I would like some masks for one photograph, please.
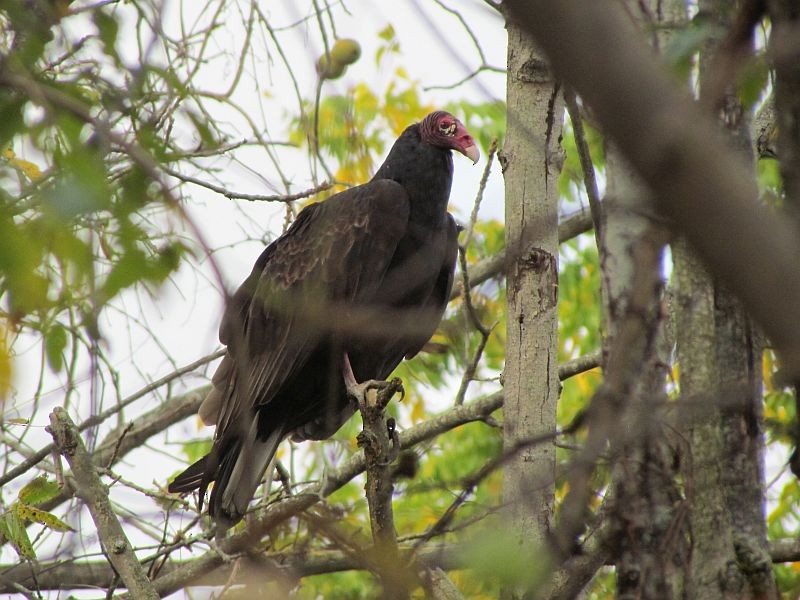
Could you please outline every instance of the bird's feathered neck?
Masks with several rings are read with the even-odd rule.
[[[418,124],[414,124],[405,129],[393,146],[384,162],[372,179],[391,179],[403,185],[409,194],[411,209],[410,220],[414,222],[425,222],[431,224],[444,223],[453,175],[453,161],[450,149],[433,146],[422,141]]]

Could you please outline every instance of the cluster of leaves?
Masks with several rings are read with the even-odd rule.
[[[85,17],[67,17],[65,11],[51,11],[49,2],[32,3],[46,14],[32,23],[27,5],[14,3],[4,6],[1,23],[3,37],[12,42],[0,69],[4,90],[0,97],[0,150],[0,300],[7,329],[39,332],[49,364],[56,371],[63,367],[68,340],[98,339],[97,318],[105,306],[123,290],[137,284],[159,285],[177,269],[188,248],[168,214],[178,208],[158,168],[176,157],[174,140],[169,133],[176,122],[195,125],[194,134],[205,143],[215,144],[207,128],[175,108],[186,92],[173,72],[143,64],[128,70],[117,50],[120,34],[117,19],[104,9],[93,10]],[[65,19],[92,18],[96,33],[71,46],[50,28]],[[91,55],[100,69],[82,69],[80,58]],[[0,365],[8,364],[7,356],[0,356]],[[0,376],[0,385],[9,379]]]
[[[41,504],[61,494],[61,489],[57,483],[48,480],[47,476],[43,475],[32,480],[19,491],[16,499],[4,512],[0,513],[0,535],[11,543],[20,557],[29,560],[36,560],[36,555],[26,527],[30,523],[38,523],[50,530],[62,532],[72,531],[72,528],[52,513],[40,509],[35,506]]]

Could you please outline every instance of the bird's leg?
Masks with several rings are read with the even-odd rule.
[[[388,381],[378,380],[369,380],[359,383],[356,379],[347,353],[343,352],[342,373],[348,398],[356,402],[358,407],[369,406],[378,406],[384,408],[395,393],[400,392],[401,400],[405,393],[401,381],[398,377]],[[372,390],[376,390],[376,394],[368,394]]]

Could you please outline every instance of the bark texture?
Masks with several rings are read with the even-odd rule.
[[[559,161],[555,160],[559,152],[563,108],[558,88],[546,63],[528,35],[513,21],[508,21],[507,138],[500,157],[506,186],[507,308],[507,353],[504,374],[504,447],[510,448],[555,429],[559,388],[557,364],[558,229],[557,212]],[[516,452],[506,465],[503,481],[508,531],[511,540],[525,553],[545,547],[554,509],[555,446],[548,442]],[[520,598],[524,591],[507,589],[505,598]]]
[[[693,548],[691,560],[692,590],[699,597],[775,598],[777,593],[769,559],[764,512],[763,439],[761,428],[761,346],[752,324],[738,301],[725,286],[709,277],[685,247],[675,250],[680,292],[679,311],[699,311],[694,314],[680,314],[678,356],[681,367],[681,392],[689,400],[702,398],[713,404],[707,412],[697,413],[689,428],[689,489],[691,493],[690,523]],[[727,42],[719,36],[711,38],[701,53],[700,68],[701,97],[716,103],[720,126],[727,136],[731,147],[739,153],[754,178],[749,116],[731,85],[717,91],[719,68],[732,52],[729,33]],[[702,0],[699,7],[706,19],[712,20],[719,31],[733,31],[737,3],[730,0]],[[747,36],[738,42],[739,51],[753,51]],[[706,335],[697,336],[697,327]]]
[[[777,146],[788,209],[793,212],[793,216],[800,222],[800,43],[798,43],[798,32],[800,28],[800,5],[794,0],[768,0],[767,4],[773,28],[770,44],[770,49],[773,54],[775,71],[775,104],[779,134],[777,138]]]
[[[654,342],[643,359],[641,378],[633,388],[628,414],[624,417],[626,431],[636,427],[640,434],[625,441],[613,471],[614,509],[611,515],[617,535],[617,598],[644,598],[661,599],[682,597],[684,565],[686,551],[680,521],[680,492],[675,481],[675,451],[662,425],[658,408],[666,399],[665,386],[671,349],[662,318],[661,297],[656,295],[645,313],[653,316],[650,325]],[[619,323],[629,309],[638,246],[649,246],[660,258],[652,266],[651,277],[660,281],[664,234],[663,227],[650,218],[656,211],[649,191],[613,144],[607,144],[606,155],[607,192],[601,215],[602,296],[607,327],[606,348],[614,344]],[[667,46],[674,27],[686,23],[686,3],[682,0],[651,0],[646,2],[627,2],[627,12],[634,16],[644,33],[652,32],[651,43],[658,52]]]
[[[125,585],[137,599],[147,600],[160,598],[141,566],[125,533],[111,506],[107,489],[102,482],[75,426],[64,409],[58,407],[51,413],[49,430],[61,455],[65,457],[71,467],[77,495],[86,503],[96,527],[106,557]]]

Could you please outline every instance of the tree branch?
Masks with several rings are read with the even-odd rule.
[[[19,591],[15,585],[26,584],[41,590],[64,590],[80,588],[110,588],[116,577],[112,567],[105,561],[81,562],[67,561],[52,562],[5,564],[0,566],[0,594],[11,594]],[[268,553],[262,556],[265,560],[299,578],[324,574],[364,569],[364,562],[344,552],[331,550],[322,550],[313,552],[303,551],[292,553]],[[192,569],[196,574],[191,580],[192,585],[205,586],[220,586],[229,581],[233,567],[233,562],[221,563],[218,567],[210,569],[198,559],[183,561],[169,561],[161,569],[161,578],[166,577],[177,571]],[[427,569],[448,571],[469,568],[468,555],[453,545],[438,545],[432,548],[424,548],[416,553],[416,561],[419,566]],[[769,542],[770,554],[773,563],[800,562],[800,542],[793,539],[782,539]],[[575,569],[586,569],[589,576],[581,579],[586,582],[601,565],[608,564],[608,553],[601,552],[577,557],[568,563]],[[568,593],[560,586],[558,598],[573,598],[580,590],[573,589]],[[400,551],[405,552],[408,548],[401,546]]]
[[[484,282],[503,273],[507,259],[506,248],[494,255],[479,261],[470,267],[469,279],[472,288]],[[592,218],[589,212],[581,210],[564,217],[559,224],[558,231],[559,243],[563,243],[592,228]],[[454,283],[450,297],[450,301],[463,294],[463,283],[459,280]]]
[[[132,403],[162,386],[224,355],[225,349],[220,349],[185,366],[180,368],[165,376],[145,386],[141,389],[107,410],[86,419],[78,426],[78,431],[82,432],[89,428],[100,424]],[[54,451],[55,445],[51,443],[44,447],[0,477],[0,487],[26,472]]]
[[[220,194],[229,199],[238,199],[250,201],[283,202],[290,202],[309,197],[326,190],[330,189],[334,184],[330,182],[324,182],[319,185],[297,193],[291,194],[278,194],[274,195],[252,194],[232,191],[223,186],[214,184],[189,175],[183,174],[171,168],[161,165],[162,170],[171,176],[184,182],[194,184],[205,188]]]
[[[374,390],[369,382],[364,384],[356,398],[363,421],[363,430],[358,436],[358,445],[363,449],[366,474],[366,492],[374,547],[385,597],[400,600],[409,598],[409,594],[398,552],[392,505],[393,484],[390,466],[397,454],[399,442],[393,418],[386,419],[384,411],[390,400],[397,392],[404,393],[400,379],[393,379],[380,388]]]
[[[72,469],[77,495],[86,503],[97,529],[98,535],[107,558],[126,586],[136,598],[157,600],[159,596],[139,563],[128,539],[111,506],[107,488],[103,485],[97,472],[74,424],[64,409],[57,407],[50,415],[50,426],[48,430],[51,434],[60,454],[66,458]]]

